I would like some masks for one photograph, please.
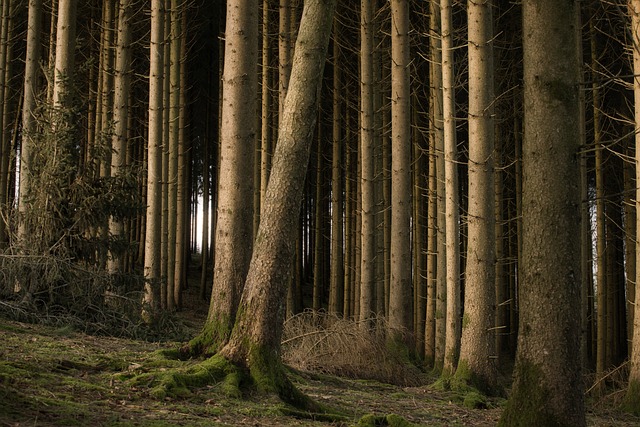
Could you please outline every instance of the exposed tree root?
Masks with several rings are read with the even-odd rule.
[[[218,384],[225,396],[239,400],[249,392],[256,392],[267,398],[276,397],[283,405],[276,405],[281,413],[298,418],[306,418],[318,420],[333,421],[345,420],[346,417],[321,405],[310,398],[296,388],[287,376],[284,366],[279,362],[269,363],[267,359],[258,355],[250,356],[248,361],[253,361],[250,368],[236,365],[218,353],[209,358],[188,366],[172,368],[161,372],[156,371],[137,375],[129,380],[129,385],[149,388],[149,394],[155,398],[161,400],[167,397],[176,398],[185,398],[191,395],[193,389],[213,384]]]

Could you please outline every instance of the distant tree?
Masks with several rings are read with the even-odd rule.
[[[523,3],[525,130],[523,148],[523,251],[520,267],[522,271],[519,289],[520,327],[512,393],[500,421],[503,426],[558,425],[586,426],[582,385],[580,353],[580,214],[578,153],[580,141],[579,78],[580,68],[574,24],[580,10],[578,1],[541,0]]]
[[[20,156],[20,176],[18,209],[20,214],[17,237],[19,245],[24,247],[31,232],[25,220],[25,215],[30,209],[31,186],[33,155],[33,145],[37,124],[35,116],[37,101],[36,94],[38,90],[38,78],[40,67],[39,63],[41,55],[42,23],[42,0],[30,0],[29,5],[26,56],[23,96],[22,127],[22,134]]]
[[[112,176],[125,176],[126,157],[128,137],[129,94],[131,83],[131,48],[132,38],[131,19],[133,11],[130,0],[121,0],[119,5],[115,68],[114,85],[115,91],[113,105],[113,115],[114,127],[112,140],[111,172]],[[109,224],[109,232],[114,240],[124,240],[124,218],[111,216]],[[124,261],[123,252],[111,251],[108,266],[110,273],[122,273],[124,269]]]

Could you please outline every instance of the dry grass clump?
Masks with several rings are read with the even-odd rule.
[[[323,312],[306,311],[288,319],[285,323],[282,347],[282,356],[285,363],[299,370],[315,372],[360,379],[369,379],[404,386],[416,386],[425,383],[423,372],[409,361],[406,355],[401,353],[397,348],[392,348],[387,344],[386,335],[387,326],[383,318],[378,318],[371,322],[357,322]]]

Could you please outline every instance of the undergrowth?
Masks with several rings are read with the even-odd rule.
[[[285,323],[282,346],[282,355],[284,363],[299,370],[315,372],[357,379],[369,379],[404,386],[416,386],[427,382],[425,374],[407,359],[406,355],[397,349],[389,346],[386,337],[387,326],[383,318],[379,318],[372,322],[364,323],[342,318],[325,312],[306,311],[288,319]]]

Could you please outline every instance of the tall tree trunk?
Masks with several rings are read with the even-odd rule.
[[[360,109],[360,146],[359,153],[361,166],[360,187],[361,209],[359,210],[361,218],[361,235],[360,320],[364,321],[370,319],[375,312],[375,274],[374,265],[376,257],[375,233],[374,154],[375,131],[374,124],[374,109],[373,38],[374,34],[373,21],[373,7],[372,0],[362,0],[360,15]],[[367,322],[362,322],[363,327],[368,327]]]
[[[569,23],[575,23],[580,3],[576,1],[541,0],[523,3],[525,131],[523,149],[523,251],[521,263],[520,302],[520,327],[513,390],[499,424],[504,426],[557,425],[586,426],[580,359],[580,273],[580,180],[577,155],[580,148],[579,74],[580,69],[575,30]]]
[[[149,127],[147,155],[147,203],[144,254],[144,264],[145,288],[143,314],[147,322],[154,322],[159,313],[160,305],[161,267],[161,229],[162,189],[161,185],[162,177],[162,147],[163,109],[164,37],[164,0],[151,0],[151,31],[150,54],[149,95]]]
[[[343,205],[344,194],[343,177],[343,155],[342,110],[342,75],[339,58],[341,53],[339,40],[340,34],[339,20],[334,17],[333,64],[333,75],[332,148],[331,204],[331,249],[330,272],[331,280],[329,296],[329,313],[344,314],[344,247],[345,235],[343,229],[345,209]]]
[[[11,143],[4,128],[8,126],[4,112],[0,109],[0,249],[3,249],[8,243],[8,229],[6,221],[9,210],[9,194],[8,190],[9,184],[9,174]],[[10,14],[12,6],[12,1],[4,0],[0,6],[0,101],[4,103],[8,89],[6,84],[9,67],[9,56],[10,44],[9,40]]]
[[[214,352],[227,341],[232,329],[249,266],[253,244],[253,197],[246,196],[253,194],[252,174],[247,177],[247,171],[252,171],[256,136],[256,120],[246,120],[256,113],[258,84],[257,80],[259,7],[258,0],[238,1],[227,2],[227,25],[224,64],[220,158],[215,245],[214,279],[208,316],[201,334],[190,343],[191,351],[208,353]]]
[[[409,4],[407,0],[391,0],[391,143],[392,147],[391,168],[391,185],[393,189],[391,196],[391,275],[388,318],[391,331],[390,340],[408,343],[408,334],[412,333],[411,252],[411,155],[409,52]]]
[[[491,391],[497,386],[497,371],[494,359],[495,349],[495,205],[494,162],[495,152],[494,129],[494,91],[492,2],[488,0],[484,2],[469,2],[467,7],[469,40],[468,46],[469,62],[469,133],[468,200],[468,243],[463,324],[459,363],[456,372],[457,377],[481,389]]]
[[[130,22],[132,15],[132,6],[130,0],[120,0],[118,16],[118,33],[116,51],[114,92],[114,109],[113,113],[114,123],[114,130],[112,138],[111,174],[118,177],[125,178],[127,174],[125,170],[128,135],[129,96],[131,75],[131,48],[132,34]],[[109,256],[108,269],[112,274],[124,272],[124,254],[113,250]],[[115,241],[125,239],[123,219],[112,216],[109,223],[109,233]]]
[[[39,64],[41,53],[42,9],[43,5],[42,0],[30,0],[29,5],[26,55],[23,97],[22,126],[22,135],[20,155],[20,175],[18,208],[19,212],[18,242],[25,249],[31,231],[25,220],[25,215],[32,210],[30,203],[33,159],[34,141],[37,125],[35,117],[36,103],[36,94],[39,90],[38,84]]]
[[[441,5],[443,100],[444,136],[444,142],[445,208],[446,276],[446,339],[443,371],[443,375],[452,375],[455,371],[460,344],[460,234],[458,188],[458,169],[455,110],[455,88],[454,75],[452,2],[448,0],[441,0]]]
[[[640,132],[637,131],[640,124],[640,4],[640,0],[631,0],[629,3],[629,9],[631,17],[631,35],[633,54],[634,89],[635,149],[636,183],[640,182]],[[624,404],[627,410],[636,414],[640,414],[640,304],[636,292],[633,331],[633,343],[630,358],[630,364],[629,383]],[[640,212],[640,188],[636,186],[635,201],[636,212]],[[640,215],[636,214],[636,230],[640,230]],[[640,280],[640,269],[636,269],[636,274],[635,279],[636,285]],[[640,262],[640,251],[636,251],[636,267]]]
[[[237,365],[248,368],[257,382],[257,387],[263,391],[279,394],[283,399],[292,400],[299,396],[292,384],[287,380],[279,356],[280,343],[284,310],[282,303],[286,295],[291,262],[295,244],[295,232],[302,198],[304,178],[306,173],[317,112],[319,88],[321,84],[335,1],[311,0],[305,2],[290,83],[290,90],[285,102],[270,180],[253,256],[236,321],[231,338],[220,354]]]

